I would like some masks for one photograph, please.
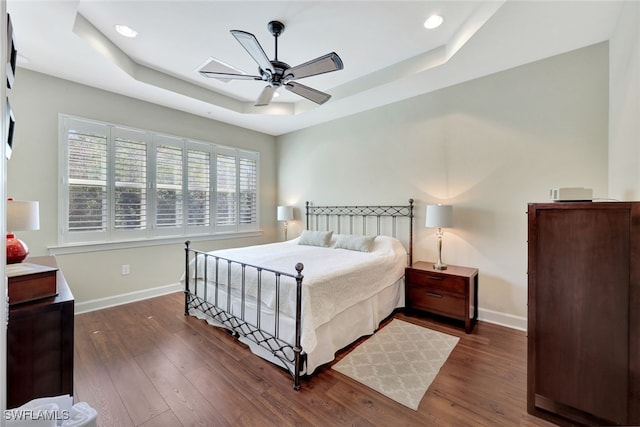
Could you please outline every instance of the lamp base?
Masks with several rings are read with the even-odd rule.
[[[436,234],[437,238],[437,243],[438,255],[437,262],[433,264],[434,269],[439,270],[445,270],[447,269],[447,265],[442,262],[442,240],[443,233],[441,228],[438,228],[438,230]]]
[[[23,262],[29,255],[29,250],[26,244],[15,236],[13,233],[8,233],[6,243],[6,263],[11,264]]]
[[[446,270],[448,266],[445,264],[439,263],[435,263],[434,265],[433,263],[433,268],[437,270]]]

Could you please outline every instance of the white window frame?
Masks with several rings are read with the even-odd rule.
[[[145,240],[165,240],[172,237],[195,237],[204,235],[234,237],[234,233],[246,236],[246,232],[259,231],[260,157],[257,152],[138,129],[64,114],[59,114],[59,169],[60,173],[58,219],[59,229],[58,238],[59,246],[110,243]],[[68,227],[69,205],[68,122],[72,120],[75,128],[107,130],[108,175],[107,180],[107,200],[108,212],[106,222],[106,230],[83,232],[76,231],[70,232]],[[146,225],[145,229],[127,230],[115,230],[115,207],[114,180],[115,168],[113,160],[115,153],[114,139],[116,134],[144,139],[147,144]],[[158,227],[156,221],[157,206],[156,161],[157,146],[161,144],[179,147],[183,152],[182,183],[182,224],[178,227]],[[209,180],[209,219],[207,226],[189,226],[188,207],[189,193],[188,182],[188,154],[190,150],[207,152],[210,157]],[[236,160],[236,209],[235,224],[216,227],[216,156],[218,152],[234,156]],[[256,214],[255,221],[249,224],[240,224],[240,182],[239,165],[241,157],[256,160]]]

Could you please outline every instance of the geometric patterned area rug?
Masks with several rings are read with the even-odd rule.
[[[458,342],[459,338],[396,319],[390,323],[362,343],[341,360],[332,366],[333,369],[416,411],[426,391]]]

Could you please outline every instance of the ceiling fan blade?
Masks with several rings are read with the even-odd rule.
[[[252,80],[262,80],[262,77],[250,75],[242,70],[227,64],[213,57],[209,57],[203,64],[196,68],[197,72],[204,77],[211,78],[215,78],[225,82],[227,82],[233,79]]]
[[[285,71],[285,78],[292,80],[339,70],[343,69],[343,63],[340,57],[334,52],[328,54],[299,65],[290,68]]]
[[[331,97],[331,95],[317,90],[301,84],[297,82],[290,82],[285,85],[286,89],[301,96],[314,102],[321,105],[328,101]]]
[[[258,76],[243,74],[228,73],[208,71],[204,70],[199,70],[199,73],[204,77],[221,79],[228,80],[226,79],[247,80],[263,80],[262,76]]]
[[[253,34],[239,30],[231,30],[231,33],[244,48],[259,66],[262,70],[267,71],[271,74],[273,74],[273,68],[261,45]]]
[[[271,85],[267,85],[262,91],[259,96],[255,104],[255,106],[265,106],[269,105],[277,89],[277,87]]]

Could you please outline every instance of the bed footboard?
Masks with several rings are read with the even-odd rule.
[[[298,262],[295,267],[297,274],[287,273],[224,258],[190,248],[190,241],[185,241],[185,300],[184,315],[190,315],[191,310],[195,310],[214,320],[229,330],[237,337],[242,337],[249,340],[268,352],[282,362],[282,366],[294,377],[294,389],[300,389],[300,377],[304,367],[305,361],[301,346],[301,320],[303,264]],[[279,303],[280,287],[291,283],[281,283],[282,277],[289,277],[295,280],[296,285],[295,296],[295,333],[293,343],[280,337],[280,310]],[[261,294],[263,275],[273,279],[276,287],[276,305],[273,316],[273,324],[263,325],[262,312],[259,301]],[[248,319],[247,303],[251,297],[247,296],[246,271],[253,273],[257,279],[257,305],[255,311],[255,318]],[[232,268],[238,268],[242,271],[240,283],[233,282],[239,293],[240,303],[239,313],[232,310]],[[198,273],[200,263],[204,263],[201,268],[204,275],[202,287],[198,293],[198,281],[196,273],[192,276],[191,272]],[[208,283],[213,283],[212,295],[208,295]],[[214,277],[208,277],[210,268]],[[224,298],[218,298],[222,294]]]

